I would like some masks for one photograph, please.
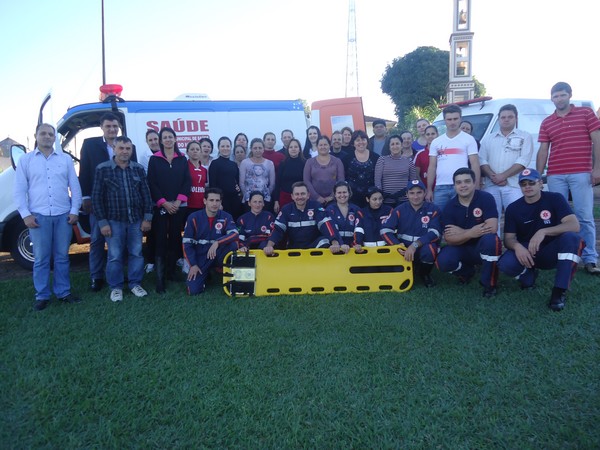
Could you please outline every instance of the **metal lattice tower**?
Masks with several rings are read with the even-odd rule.
[[[358,63],[357,50],[356,27],[355,0],[349,0],[348,30],[347,47],[346,81],[345,97],[353,97],[359,95],[358,80]]]

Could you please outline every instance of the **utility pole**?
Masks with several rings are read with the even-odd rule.
[[[106,80],[105,59],[105,49],[104,16],[104,0],[101,0],[101,29],[102,51],[102,85],[106,85]]]
[[[355,0],[349,0],[348,30],[347,45],[346,83],[345,92],[345,97],[353,97],[359,95],[358,80],[358,65],[357,48],[356,27]]]

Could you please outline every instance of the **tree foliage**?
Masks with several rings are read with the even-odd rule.
[[[442,98],[438,101],[432,98],[426,105],[420,106],[412,106],[398,122],[392,133],[394,132],[398,134],[405,130],[411,131],[416,138],[417,132],[415,125],[417,120],[422,118],[428,120],[431,124],[440,112],[439,105],[443,103]]]
[[[420,47],[402,57],[394,59],[391,65],[387,65],[381,80],[381,88],[383,92],[389,95],[396,106],[395,111],[398,118],[402,119],[413,106],[420,106],[429,104],[433,100],[437,101],[445,97],[449,74],[449,52],[432,47]]]
[[[473,76],[473,80],[475,84],[475,87],[474,91],[475,97],[481,97],[486,95],[486,90],[485,85],[478,80],[475,76]]]

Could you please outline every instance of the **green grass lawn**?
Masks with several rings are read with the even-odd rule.
[[[476,283],[460,288],[450,276],[434,273],[439,286],[431,291],[418,286],[408,293],[321,295],[230,299],[215,285],[202,297],[183,296],[183,285],[168,285],[169,295],[135,299],[128,291],[123,304],[111,304],[106,289],[100,294],[87,293],[87,274],[73,274],[75,290],[86,298],[81,305],[52,304],[43,312],[32,311],[33,288],[29,279],[0,282],[1,321],[0,441],[3,448],[402,448],[448,449],[499,448],[590,449],[600,447],[600,279],[578,272],[565,311],[553,314],[546,306],[554,272],[541,274],[536,291],[522,293],[514,281],[502,276],[498,297],[484,300]]]

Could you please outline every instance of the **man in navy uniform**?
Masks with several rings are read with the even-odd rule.
[[[497,262],[501,254],[502,244],[497,234],[498,222],[498,214],[495,201],[492,195],[484,191],[476,190],[476,177],[473,170],[464,167],[456,170],[453,175],[454,188],[457,193],[446,205],[442,213],[442,222],[444,233],[444,237],[448,245],[441,249],[437,259],[438,269],[443,272],[449,272],[458,277],[461,284],[467,284],[475,273],[475,266],[481,264],[480,284],[484,287],[483,296],[488,297],[496,296],[497,290]]]
[[[324,208],[317,202],[309,199],[308,187],[302,182],[297,182],[292,185],[292,196],[293,202],[285,205],[279,213],[275,221],[275,226],[272,234],[263,250],[268,256],[273,254],[275,245],[282,242],[287,232],[289,249],[300,249],[329,247],[332,253],[339,252],[342,241],[335,227],[325,212]]]
[[[195,295],[203,293],[210,268],[222,266],[223,259],[229,252],[237,250],[239,236],[234,219],[230,214],[221,209],[223,192],[218,188],[207,188],[205,192],[205,208],[191,214],[187,220],[183,237],[183,245],[184,255],[190,266],[187,278],[188,294]]]
[[[441,212],[438,206],[429,202],[425,202],[426,186],[421,180],[410,180],[407,186],[407,192],[408,202],[404,202],[395,208],[390,215],[382,224],[381,235],[388,245],[405,244],[406,250],[398,249],[407,262],[414,262],[415,272],[421,279],[426,287],[432,287],[436,285],[430,274],[437,255],[441,236],[441,225],[440,220]]]
[[[560,311],[565,307],[566,294],[581,258],[584,243],[578,233],[580,229],[579,222],[563,196],[559,193],[542,191],[543,185],[539,171],[527,168],[519,174],[519,185],[524,197],[508,205],[505,214],[505,245],[507,250],[498,263],[500,271],[519,280],[522,289],[533,289],[537,273],[536,269],[556,269],[556,273],[554,285],[548,306],[554,311]]]

